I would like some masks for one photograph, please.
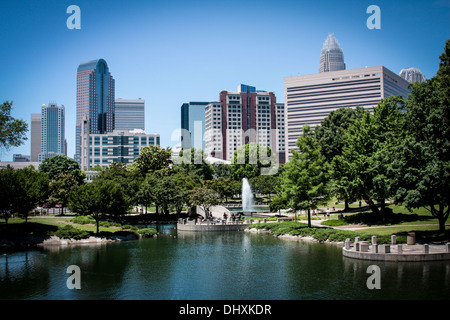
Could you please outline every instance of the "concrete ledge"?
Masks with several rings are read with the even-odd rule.
[[[343,256],[351,258],[364,260],[387,261],[400,262],[404,261],[411,262],[439,261],[446,260],[450,260],[450,253],[446,252],[435,252],[425,253],[425,250],[421,251],[406,252],[402,250],[395,252],[390,251],[385,253],[375,252],[365,252],[357,251],[353,248],[347,249],[343,246],[342,252]],[[397,246],[390,246],[392,250]]]

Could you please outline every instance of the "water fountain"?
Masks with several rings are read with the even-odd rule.
[[[247,178],[243,178],[242,185],[242,208],[243,212],[247,212],[255,210],[254,209],[254,204],[253,193],[250,185]]]

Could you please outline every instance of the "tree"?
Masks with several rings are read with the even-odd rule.
[[[71,196],[69,202],[69,208],[74,212],[80,215],[90,215],[96,220],[96,232],[99,233],[99,223],[102,218],[109,216],[116,217],[125,214],[129,208],[129,204],[119,183],[113,181],[101,180],[94,180],[93,182],[84,184],[77,189]]]
[[[6,222],[12,214],[17,213],[25,218],[25,222],[27,222],[29,212],[34,209],[36,205],[43,202],[47,198],[48,190],[48,177],[44,174],[34,169],[32,166],[21,169],[15,170],[8,166],[5,170],[0,170],[0,209],[3,213]]]
[[[213,166],[205,161],[204,151],[201,149],[190,148],[192,149],[181,150],[178,157],[176,158],[175,163],[174,170],[178,172],[182,172],[189,175],[194,176],[198,176],[201,181],[208,180],[212,179],[214,174]]]
[[[39,171],[43,172],[47,174],[50,180],[55,179],[58,175],[63,174],[69,174],[73,176],[78,185],[81,185],[84,181],[85,177],[85,173],[81,170],[79,164],[74,160],[66,156],[62,155],[57,155],[44,159],[39,166]]]
[[[136,203],[135,198],[138,192],[140,186],[143,181],[143,179],[141,175],[133,173],[126,164],[116,162],[112,162],[109,166],[99,168],[98,174],[94,178],[94,180],[108,180],[118,182],[122,187],[125,195],[131,203]]]
[[[242,180],[244,177],[249,179],[262,174],[276,174],[278,170],[278,165],[276,155],[272,153],[271,149],[268,147],[262,147],[258,144],[254,143],[249,143],[241,147],[235,151],[231,167],[232,177],[235,180]]]
[[[19,146],[23,144],[24,140],[27,140],[26,133],[28,130],[28,125],[25,121],[17,119],[11,116],[11,111],[13,102],[5,101],[0,107],[0,149],[5,149],[7,150],[11,147],[15,147]]]
[[[195,205],[201,206],[205,213],[209,212],[211,206],[220,204],[222,200],[221,199],[219,194],[213,190],[205,187],[201,187],[190,191],[190,195],[192,204]]]
[[[355,109],[347,107],[343,107],[331,112],[330,112],[328,116],[322,120],[321,124],[315,128],[314,132],[321,147],[322,153],[330,166],[330,176],[332,183],[332,189],[335,196],[340,200],[344,200],[345,204],[345,210],[348,210],[350,202],[355,200],[351,182],[343,169],[345,167],[337,161],[334,161],[336,156],[342,155],[344,143],[344,134],[355,119],[361,118],[364,113],[364,109],[361,107],[356,107]]]
[[[231,184],[231,179],[227,179],[222,177],[219,177],[214,179],[205,181],[204,184],[205,187],[214,191],[219,194],[220,198],[224,198],[226,199],[229,197],[233,196],[234,192],[233,187]]]
[[[65,173],[61,173],[54,177],[54,179],[50,180],[49,187],[49,192],[50,196],[49,199],[50,203],[55,204],[61,205],[62,212],[66,206],[67,207],[71,195],[78,187],[78,182],[72,174]]]
[[[145,147],[141,149],[139,155],[131,165],[131,170],[134,170],[144,178],[149,173],[161,170],[169,171],[169,167],[172,163],[171,157],[172,155],[170,148],[164,149],[157,145],[155,146],[151,145]]]
[[[450,207],[450,40],[446,40],[444,51],[440,57],[439,70],[435,76],[423,83],[414,83],[406,104],[406,110],[404,127],[406,132],[406,138],[402,140],[397,149],[396,160],[393,166],[397,179],[395,202],[402,203],[408,208],[425,207],[439,222],[439,228],[441,232],[445,232],[445,223],[449,217]]]
[[[393,195],[394,175],[392,169],[392,164],[395,158],[395,148],[404,135],[402,127],[404,122],[404,99],[400,96],[382,99],[374,109],[372,113],[366,110],[361,117],[354,120],[344,135],[344,143],[342,155],[334,157],[332,167],[339,172],[342,181],[355,198],[364,199],[369,205],[373,213],[385,212],[385,200]],[[374,201],[378,202],[380,208],[376,205]]]
[[[310,214],[310,209],[316,209],[321,203],[326,203],[329,198],[329,189],[328,184],[329,180],[328,173],[328,169],[325,158],[321,152],[321,148],[313,133],[308,125],[304,125],[302,134],[297,141],[297,146],[299,151],[293,150],[291,160],[285,165],[285,169],[282,175],[281,189],[282,189],[280,197],[288,201],[288,205],[293,211],[302,210],[308,210],[308,225],[311,226]]]

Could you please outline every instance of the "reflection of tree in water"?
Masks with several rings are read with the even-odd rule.
[[[24,299],[33,298],[33,295],[39,292],[46,292],[48,289],[50,281],[50,275],[45,261],[45,257],[36,251],[26,251],[9,255],[6,254],[0,257],[0,299]]]
[[[61,293],[69,295],[71,298],[86,299],[114,299],[117,293],[124,281],[124,277],[130,260],[130,255],[127,246],[113,243],[108,244],[82,245],[66,248],[60,248],[54,251],[48,253],[49,264],[61,266],[61,272],[65,274],[62,280],[63,289]],[[81,290],[71,290],[67,289],[65,280],[71,275],[65,273],[69,265],[76,265],[80,267],[81,277]]]

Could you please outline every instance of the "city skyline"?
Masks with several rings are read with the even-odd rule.
[[[68,142],[68,156],[73,157],[75,149],[76,69],[81,62],[102,58],[106,60],[116,82],[116,98],[142,99],[146,101],[145,124],[147,132],[161,134],[161,147],[175,147],[179,141],[172,140],[172,133],[180,127],[180,106],[187,101],[217,101],[217,92],[235,87],[238,83],[248,83],[262,89],[274,91],[278,102],[284,103],[284,77],[317,73],[321,48],[328,34],[333,32],[344,50],[346,68],[351,69],[382,65],[398,74],[403,68],[412,67],[420,69],[427,78],[434,76],[438,68],[438,57],[441,53],[450,30],[447,22],[450,12],[450,6],[445,1],[435,1],[430,4],[414,1],[402,4],[385,2],[376,3],[381,7],[381,30],[371,30],[366,27],[367,7],[373,3],[340,3],[328,2],[324,4],[283,1],[277,3],[256,1],[216,3],[212,2],[153,2],[133,1],[124,8],[117,2],[100,3],[78,2],[81,10],[81,30],[69,30],[66,26],[68,3],[38,3],[32,1],[6,2],[0,5],[1,38],[14,49],[3,53],[0,71],[7,76],[0,87],[1,102],[14,100],[12,116],[30,122],[31,114],[39,112],[39,106],[49,101],[56,101],[66,106],[66,138]],[[0,152],[0,161],[12,161],[12,154],[30,154],[30,134],[29,130],[27,140],[23,146]],[[256,36],[242,39],[240,30],[251,30]],[[247,21],[245,11],[254,13],[255,20]],[[225,51],[219,46],[224,43],[230,44]],[[57,46],[58,50],[46,50],[51,45]],[[416,21],[413,25],[408,22],[413,15]]]

